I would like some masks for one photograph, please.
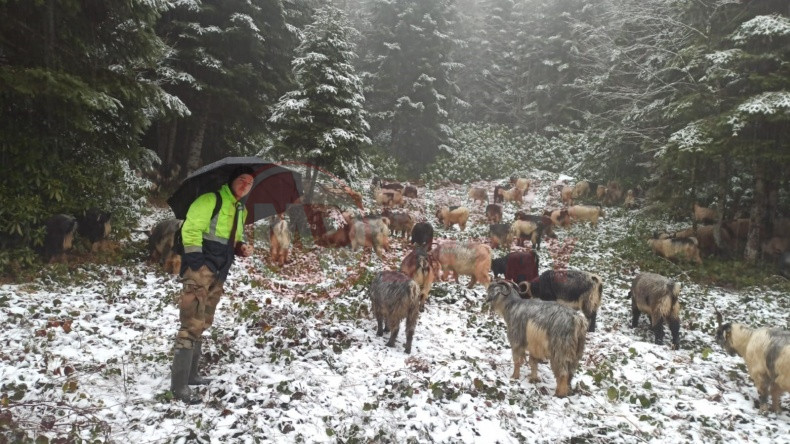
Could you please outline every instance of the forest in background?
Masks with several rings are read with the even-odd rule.
[[[600,182],[612,180],[649,190],[650,199],[686,216],[694,201],[719,208],[719,222],[746,216],[752,221],[744,258],[755,262],[775,220],[789,215],[790,113],[790,7],[786,0],[702,0],[694,2],[657,0],[487,0],[341,0],[337,1],[221,0],[45,1],[0,0],[0,164],[0,266],[35,263],[34,247],[42,242],[44,221],[55,213],[76,213],[95,206],[111,211],[120,227],[132,219],[129,202],[145,195],[135,171],[171,185],[199,166],[228,155],[259,155],[274,160],[296,160],[320,166],[356,185],[376,173],[407,179],[457,176],[472,180],[500,175],[501,165],[534,166]],[[496,154],[501,162],[452,162],[475,146],[481,160]]]

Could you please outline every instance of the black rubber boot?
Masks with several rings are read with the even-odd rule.
[[[195,341],[192,351],[193,351],[191,361],[188,385],[206,385],[210,383],[212,379],[210,378],[203,378],[198,375],[198,371],[199,363],[201,358],[202,341]]]
[[[200,399],[193,398],[191,389],[187,386],[192,359],[193,349],[176,348],[175,350],[171,378],[171,391],[176,399],[178,399],[188,404],[195,404],[200,403]]]

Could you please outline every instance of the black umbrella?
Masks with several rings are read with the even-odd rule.
[[[257,157],[228,157],[202,167],[195,171],[183,181],[179,187],[167,201],[177,219],[185,219],[188,210],[193,201],[200,195],[216,191],[227,182],[229,174],[236,168],[240,166],[247,166],[255,170],[255,179],[251,190],[244,200],[248,213],[245,223],[249,224],[261,219],[284,212],[289,204],[294,203],[302,194],[302,182],[300,174],[271,162],[265,161]]]

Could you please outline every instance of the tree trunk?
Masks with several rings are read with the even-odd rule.
[[[696,190],[697,180],[698,158],[698,154],[692,154],[693,158],[692,164],[691,181],[691,187],[692,205],[690,209],[692,209],[691,213],[692,219],[692,229],[696,234],[697,226],[697,222],[694,213],[693,209],[693,205],[697,200]]]
[[[176,140],[178,122],[178,118],[174,118],[168,122],[168,128],[167,133],[168,137],[164,151],[165,163],[168,167],[172,167]]]
[[[756,160],[754,166],[754,174],[755,178],[754,191],[754,201],[750,215],[750,220],[749,231],[744,252],[744,259],[750,263],[756,263],[760,251],[762,226],[766,208],[765,166],[762,161]]]
[[[723,155],[719,162],[719,186],[717,199],[719,203],[719,216],[713,230],[714,241],[719,252],[726,252],[729,246],[724,244],[721,238],[722,227],[725,219],[727,193],[729,185],[729,170],[726,158]]]
[[[766,215],[765,220],[767,224],[764,236],[766,239],[770,239],[774,234],[774,227],[779,216],[778,212],[779,190],[778,178],[774,176],[771,178],[766,178],[765,188],[766,186]]]
[[[54,27],[55,29],[54,0],[50,0],[47,4],[47,15],[45,36],[46,40],[45,49],[45,66],[52,69],[52,62],[55,44],[55,34]]]
[[[309,165],[307,169],[308,177],[308,186],[306,194],[306,202],[312,203],[315,189],[315,186],[317,182],[319,171],[315,164],[314,160],[310,160]]]
[[[190,144],[186,163],[187,171],[187,176],[200,167],[201,163],[203,142],[206,128],[207,128],[210,100],[203,109],[201,115],[198,117],[196,130]]]

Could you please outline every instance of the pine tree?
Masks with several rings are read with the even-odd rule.
[[[366,133],[369,129],[364,108],[364,99],[361,79],[357,76],[352,62],[356,56],[351,39],[355,31],[348,26],[345,15],[339,10],[330,6],[316,10],[313,22],[302,31],[302,43],[297,47],[292,66],[298,89],[289,92],[280,98],[270,119],[278,131],[275,145],[269,154],[286,159],[296,159],[329,171],[337,176],[347,179],[355,179],[368,168],[362,155],[363,148],[371,143]]]
[[[486,0],[479,9],[484,12],[479,17],[471,16],[474,12],[467,12],[474,31],[466,37],[466,46],[457,51],[455,58],[463,67],[458,79],[458,85],[466,105],[451,116],[463,120],[484,121],[514,125],[521,123],[525,96],[517,93],[523,90],[523,83],[528,75],[519,69],[519,62],[523,54],[517,50],[518,39],[524,19],[523,14],[525,2],[521,0]]]
[[[123,182],[123,161],[134,161],[140,153],[139,138],[154,116],[168,108],[179,109],[181,105],[178,100],[166,94],[153,80],[153,72],[167,48],[152,30],[163,4],[153,1],[72,2],[11,0],[0,3],[3,25],[0,30],[0,156],[3,172],[0,182],[0,250],[18,246],[29,246],[43,236],[40,228],[44,219],[58,212],[78,213],[91,206],[110,208],[118,197],[129,193]]]
[[[451,141],[451,132],[448,126],[448,108],[455,96],[455,86],[452,80],[452,71],[456,67],[451,58],[451,51],[455,43],[451,33],[451,27],[455,12],[449,0],[375,0],[372,6],[373,33],[366,43],[365,65],[371,80],[369,103],[373,118],[374,141],[386,146],[414,172],[418,172],[434,159],[441,149],[447,149]]]
[[[270,107],[291,83],[289,63],[297,39],[286,20],[287,11],[282,2],[275,0],[204,0],[176,2],[157,24],[157,33],[175,48],[162,69],[174,74],[169,76],[173,81],[165,83],[164,89],[184,100],[192,114],[185,117],[171,116],[159,122],[156,141],[152,144],[162,158],[185,167],[188,172],[208,161],[231,154],[248,154],[258,150],[257,141],[261,134],[266,134],[269,130],[266,123]]]

